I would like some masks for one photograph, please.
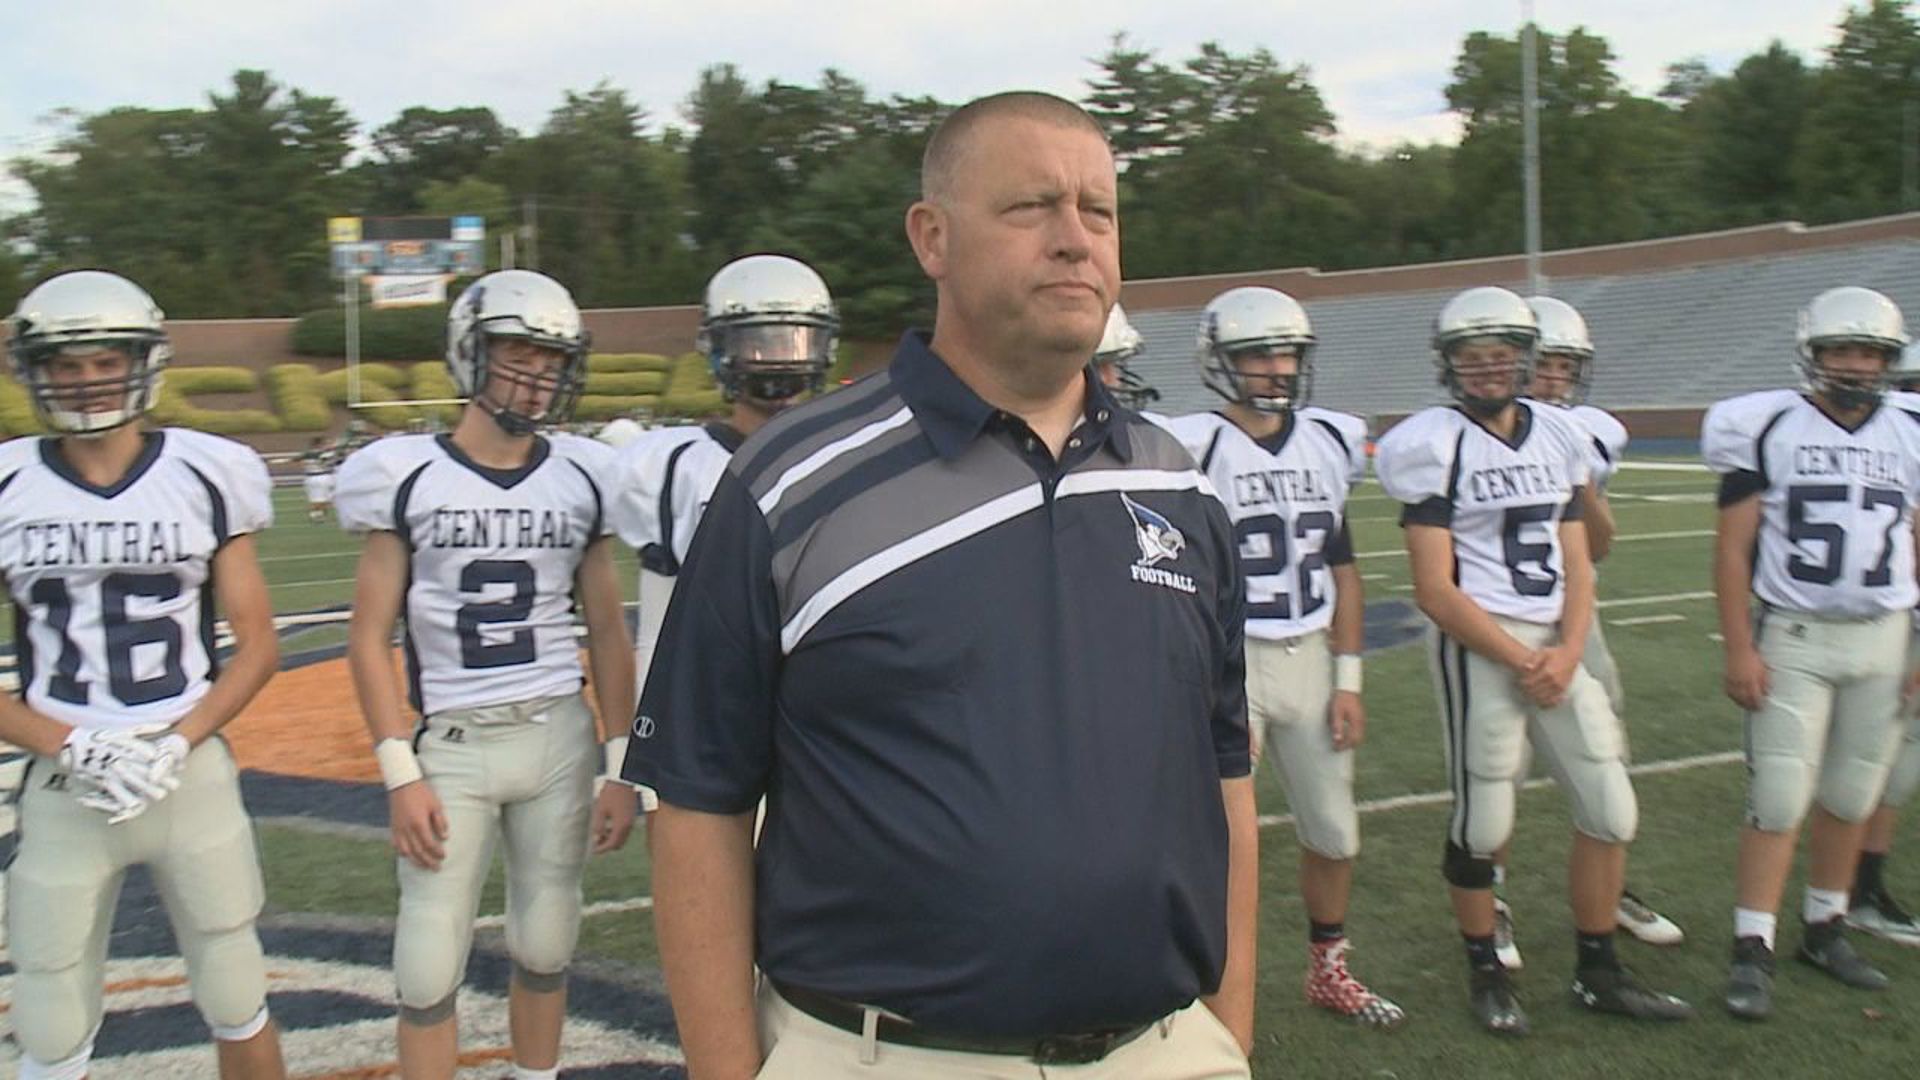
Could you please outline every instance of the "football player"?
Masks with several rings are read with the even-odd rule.
[[[1293,811],[1301,850],[1299,881],[1308,916],[1309,951],[1305,990],[1308,1002],[1372,1027],[1393,1028],[1405,1021],[1401,1007],[1372,991],[1349,971],[1345,923],[1360,830],[1353,794],[1353,751],[1365,737],[1366,718],[1361,696],[1364,596],[1346,518],[1346,498],[1366,472],[1366,423],[1358,417],[1310,406],[1316,340],[1305,309],[1286,293],[1263,287],[1240,287],[1216,296],[1203,310],[1196,355],[1205,385],[1226,400],[1223,409],[1161,421],[1200,463],[1233,520],[1247,591],[1247,692],[1255,759],[1273,760]]]
[[[1865,288],[1842,287],[1819,294],[1801,313],[1798,334],[1802,387],[1741,395],[1713,405],[1703,422],[1702,451],[1708,465],[1721,476],[1714,575],[1725,654],[1725,693],[1747,711],[1745,745],[1749,785],[1737,867],[1735,938],[1725,1005],[1738,1018],[1761,1020],[1771,1012],[1776,915],[1803,819],[1812,817],[1799,958],[1851,987],[1883,990],[1888,978],[1853,950],[1843,931],[1865,821],[1878,805],[1899,745],[1899,714],[1915,600],[1913,504],[1920,498],[1920,416],[1883,402],[1889,368],[1909,341],[1902,314],[1888,298]]]
[[[307,450],[300,455],[303,488],[309,505],[309,520],[316,523],[324,521],[333,499],[335,458],[325,436],[314,436]]]
[[[635,662],[640,684],[644,683],[673,586],[704,508],[732,453],[776,414],[822,389],[833,356],[840,322],[826,282],[804,262],[782,255],[757,253],[723,266],[707,283],[696,346],[705,354],[731,410],[727,420],[652,429],[628,443],[617,457],[610,515],[614,530],[640,554],[639,615]]]
[[[454,998],[463,979],[477,907],[497,840],[505,842],[508,943],[513,965],[509,1000],[515,1075],[523,1080],[556,1076],[568,967],[578,936],[584,856],[620,848],[632,826],[636,796],[630,785],[608,782],[594,795],[597,766],[624,758],[623,730],[633,707],[633,670],[606,512],[612,450],[590,439],[540,431],[568,420],[584,381],[588,339],[568,290],[535,271],[511,270],[483,275],[461,294],[449,311],[447,362],[467,404],[451,434],[389,436],[354,453],[339,471],[337,509],[343,528],[365,536],[349,630],[349,662],[386,787],[401,895],[394,945],[400,1063],[406,1077],[452,1077],[458,1053]],[[403,614],[410,704],[422,719],[417,729],[407,719],[389,648],[394,624]],[[582,669],[572,616],[583,612],[589,665],[602,731],[582,694]]]
[[[1849,903],[1847,925],[1904,945],[1920,946],[1920,923],[1891,893],[1884,880],[1884,868],[1892,847],[1900,809],[1920,786],[1920,696],[1909,696],[1901,703],[1905,734],[1880,805],[1868,822]],[[1920,344],[1909,344],[1889,375],[1889,402],[1910,412],[1920,412]],[[1920,672],[1920,632],[1915,633],[1909,649],[1908,672]],[[1913,619],[1916,631],[1920,631],[1920,608],[1915,609]]]
[[[56,275],[26,294],[11,321],[10,362],[51,436],[0,443],[0,565],[16,610],[20,695],[0,697],[0,739],[34,752],[19,798],[20,846],[8,873],[8,926],[16,977],[10,1012],[25,1080],[73,1080],[85,1076],[102,1015],[103,970],[114,910],[127,866],[144,863],[152,874],[186,963],[193,1000],[213,1032],[221,1077],[283,1077],[278,1035],[267,1011],[265,962],[254,924],[265,898],[251,823],[242,803],[235,760],[219,732],[254,696],[278,666],[278,641],[252,535],[271,524],[271,482],[263,460],[244,444],[190,430],[143,428],[171,351],[158,307],[141,288],[114,273],[78,271]],[[230,621],[235,648],[221,659],[214,645],[216,605]]]
[[[1563,408],[1586,431],[1590,453],[1590,482],[1583,490],[1581,517],[1595,569],[1607,557],[1616,529],[1605,487],[1617,470],[1628,441],[1628,431],[1613,414],[1585,402],[1592,383],[1594,346],[1583,316],[1567,302],[1552,297],[1538,296],[1527,298],[1539,324],[1540,342],[1527,397]],[[1679,927],[1628,890],[1623,891],[1617,915],[1618,924],[1644,943],[1663,946],[1679,945],[1685,938]],[[1625,716],[1624,690],[1616,664],[1607,645],[1596,608],[1581,665],[1605,687],[1615,716]],[[1511,909],[1496,892],[1496,942],[1503,964],[1512,971],[1523,965],[1513,937]],[[1504,850],[1496,864],[1496,889],[1505,881],[1506,859]]]
[[[1637,827],[1637,802],[1623,762],[1623,731],[1599,682],[1580,664],[1594,604],[1592,569],[1582,517],[1589,474],[1587,433],[1562,410],[1521,400],[1540,337],[1537,321],[1524,299],[1502,288],[1474,288],[1451,298],[1436,321],[1433,343],[1440,379],[1456,404],[1425,409],[1393,427],[1379,443],[1376,466],[1381,485],[1405,507],[1402,517],[1418,606],[1432,619],[1430,664],[1446,727],[1446,758],[1454,799],[1443,865],[1470,964],[1470,1004],[1483,1026],[1498,1034],[1523,1034],[1529,1026],[1495,946],[1494,857],[1510,840],[1521,771],[1530,742],[1570,797],[1574,831],[1568,879],[1576,933],[1575,1000],[1590,1010],[1653,1020],[1686,1019],[1693,1010],[1678,998],[1648,990],[1618,963],[1613,942],[1628,845]]]
[[[1143,338],[1129,321],[1122,306],[1116,302],[1110,311],[1104,333],[1093,360],[1095,372],[1117,403],[1125,408],[1144,413],[1161,398],[1159,392],[1129,365],[1143,348]]]

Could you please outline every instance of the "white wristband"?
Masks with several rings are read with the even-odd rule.
[[[1341,654],[1334,657],[1334,687],[1336,691],[1358,694],[1362,692],[1363,680],[1363,667],[1362,656],[1355,654]]]
[[[609,781],[634,786],[622,778],[621,774],[627,754],[630,737],[626,735],[620,735],[609,739],[603,744],[604,766],[604,778]]]
[[[410,741],[402,738],[386,738],[378,741],[375,746],[375,754],[386,790],[391,791],[422,779],[423,774]]]

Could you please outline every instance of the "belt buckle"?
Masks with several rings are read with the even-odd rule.
[[[1112,1033],[1053,1036],[1042,1039],[1035,1045],[1031,1060],[1038,1065],[1080,1065],[1100,1062],[1111,1052],[1118,1036]]]

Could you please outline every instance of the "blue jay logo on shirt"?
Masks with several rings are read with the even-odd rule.
[[[1132,521],[1140,556],[1130,567],[1131,576],[1136,581],[1158,585],[1191,594],[1197,591],[1192,577],[1159,568],[1157,563],[1178,561],[1186,542],[1184,536],[1165,516],[1133,500],[1122,492],[1120,498]]]

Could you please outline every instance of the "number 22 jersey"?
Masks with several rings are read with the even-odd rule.
[[[602,444],[572,435],[536,436],[528,462],[516,469],[492,469],[472,461],[447,434],[388,436],[352,454],[338,471],[335,505],[342,527],[351,532],[392,531],[407,544],[411,557],[405,604],[406,656],[412,705],[422,715],[564,695],[577,691],[584,683],[573,619],[574,578],[588,544],[608,534],[603,490],[613,451]]]
[[[1487,613],[1547,626],[1559,622],[1566,598],[1560,523],[1579,518],[1579,489],[1589,482],[1590,435],[1561,408],[1518,401],[1517,424],[1510,438],[1501,438],[1456,407],[1430,407],[1398,423],[1378,442],[1375,472],[1386,493],[1405,505],[1401,523],[1445,527],[1452,531],[1456,582]]]
[[[66,463],[51,438],[18,438],[0,445],[0,565],[14,604],[21,693],[29,708],[64,723],[95,729],[141,728],[178,722],[204,697],[217,671],[212,561],[227,541],[271,525],[271,481],[264,463],[250,448],[225,438],[177,428],[147,432],[141,450],[126,474],[111,487],[94,487]]]
[[[1852,431],[1840,425],[1799,391],[1774,389],[1723,400],[1708,411],[1702,428],[1702,453],[1709,467],[1721,476],[1722,507],[1756,495],[1762,500],[1753,571],[1753,593],[1770,605],[1810,613],[1846,617],[1866,617],[1913,607],[1920,594],[1915,580],[1912,530],[1914,505],[1920,497],[1920,414],[1908,410],[1912,399],[1888,398]]]

